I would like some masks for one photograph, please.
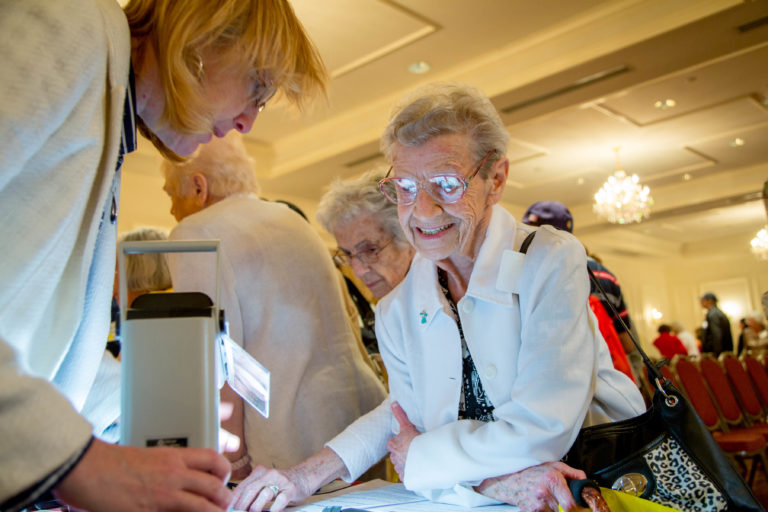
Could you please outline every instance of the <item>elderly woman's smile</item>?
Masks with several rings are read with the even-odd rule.
[[[459,177],[465,181],[471,176],[481,162],[471,149],[471,140],[466,134],[448,134],[435,137],[420,146],[409,146],[397,144],[393,150],[393,169],[395,178],[408,178],[418,183],[419,189],[413,204],[398,204],[399,218],[407,239],[424,256],[434,261],[457,257],[475,258],[490,219],[491,207],[494,201],[488,199],[493,192],[492,179],[477,176],[465,185],[465,192],[457,201],[447,204],[436,199],[424,184],[436,176],[446,175]]]

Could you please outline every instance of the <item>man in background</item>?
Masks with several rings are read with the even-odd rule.
[[[702,352],[711,352],[716,358],[722,351],[733,351],[733,343],[730,323],[727,317],[717,306],[718,299],[713,292],[708,292],[700,297],[700,305],[707,310],[705,321],[703,325]]]

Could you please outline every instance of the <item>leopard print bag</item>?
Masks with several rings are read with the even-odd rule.
[[[563,460],[572,466],[583,470],[603,487],[627,491],[645,499],[686,512],[710,511],[715,512],[725,511],[754,512],[765,510],[721,449],[688,401],[667,380],[661,390],[656,392],[651,406],[647,412],[637,417],[622,421],[583,428],[569,452]]]
[[[658,383],[650,408],[642,415],[625,420],[582,428],[570,450],[562,460],[573,467],[584,470],[589,478],[597,481],[600,486],[629,492],[639,497],[685,512],[766,512],[749,487],[723,452],[690,403],[661,373],[644,352],[626,324],[625,329],[643,360],[652,381]],[[535,238],[536,231],[532,231],[523,241],[519,250],[524,255]],[[595,275],[587,268],[588,276],[596,290],[605,293]],[[613,306],[608,303],[616,318],[623,322]]]

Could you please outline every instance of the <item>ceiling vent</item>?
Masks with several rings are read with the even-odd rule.
[[[503,114],[509,114],[516,111],[574,91],[614,77],[626,73],[632,69],[627,65],[623,65],[601,71],[587,76],[577,80],[565,86],[549,92],[500,109]]]

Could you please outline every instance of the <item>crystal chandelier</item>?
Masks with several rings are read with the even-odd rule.
[[[600,190],[595,195],[595,203],[592,209],[596,214],[612,223],[625,224],[633,222],[639,222],[650,215],[650,207],[653,203],[653,199],[649,196],[650,191],[648,187],[639,185],[637,175],[627,176],[621,167],[619,156],[619,148],[615,148],[617,163],[617,171],[605,182]]]
[[[768,226],[764,227],[766,228],[761,229],[751,241],[751,249],[753,254],[758,258],[764,260],[768,260]]]

